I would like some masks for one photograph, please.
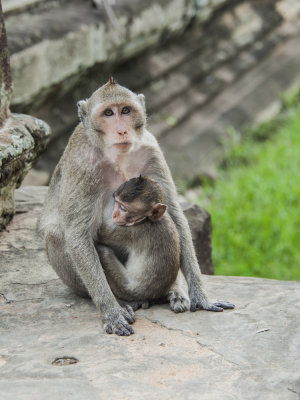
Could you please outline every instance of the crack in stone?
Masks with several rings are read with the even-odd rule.
[[[213,348],[209,345],[205,344],[203,344],[197,340],[197,342],[200,346],[208,349],[208,350],[221,357],[227,362],[231,364],[240,368],[241,366],[237,363],[231,360],[229,360],[222,354],[218,352]]]
[[[290,388],[288,388],[286,389],[293,393],[298,394],[296,395],[300,396],[300,392],[298,392]]]
[[[189,334],[184,331],[183,329],[175,328],[171,328],[167,326],[164,325],[164,324],[157,320],[153,320],[149,317],[143,315],[144,318],[151,322],[156,324],[161,327],[171,331],[176,331],[187,337],[192,338],[194,338],[198,344],[199,345],[204,348],[206,348],[210,351],[217,355],[227,362],[235,366],[240,368],[239,364],[225,358],[226,357],[222,354],[213,349],[210,345],[203,344],[199,341],[198,336],[198,334],[193,333]]]
[[[4,293],[0,293],[0,299],[2,296],[3,300],[4,298],[5,304],[9,304],[13,302],[12,300],[8,300]]]
[[[193,332],[189,333],[185,332],[184,329],[176,328],[169,327],[165,325],[161,322],[157,320],[152,320],[151,318],[144,315],[143,316],[144,318],[153,323],[156,324],[161,327],[171,331],[175,331],[178,332],[187,337],[195,339],[199,345],[198,339],[197,341],[198,333]]]
[[[187,337],[197,339],[196,335],[198,334],[193,333],[189,334],[182,329],[176,328],[172,328],[165,325],[161,322],[157,320],[153,320],[149,317],[148,317],[143,314],[142,316],[149,321],[155,324],[156,324],[161,327],[170,331],[174,331],[178,332]]]
[[[45,285],[48,284],[50,282],[57,281],[60,279],[58,278],[54,278],[56,279],[51,279],[47,281],[43,282],[33,283],[17,282],[11,282],[12,285],[16,285],[33,286]]]
[[[164,324],[157,320],[153,320],[147,316],[143,315],[144,318],[151,322],[156,324],[161,327],[171,331],[175,331],[179,332],[183,335],[190,338],[194,338],[199,345],[204,348],[206,348],[210,351],[222,358],[227,362],[235,366],[240,368],[239,364],[233,361],[226,359],[224,355],[220,353],[215,350],[210,346],[199,342],[198,335],[194,333],[189,334],[184,331],[183,329],[175,328],[171,328],[167,326],[164,325]]]
[[[36,301],[40,302],[44,300],[44,298],[25,298],[21,300],[17,300],[9,301],[15,303],[20,303],[30,301]]]

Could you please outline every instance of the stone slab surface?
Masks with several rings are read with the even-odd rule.
[[[300,330],[299,321],[300,283],[240,277],[205,276],[204,280],[209,297],[230,300],[236,304],[236,309],[219,313],[200,312],[176,315],[170,311],[167,305],[161,305],[137,312],[137,320],[134,325],[135,335],[128,337],[119,337],[105,334],[97,310],[90,300],[77,298],[57,277],[48,263],[42,242],[34,232],[34,228],[44,195],[43,188],[32,188],[27,197],[16,195],[17,205],[17,214],[7,229],[0,234],[0,400],[45,400],[58,398],[77,400],[87,399],[91,400],[111,398],[120,399],[175,399],[228,400],[235,399],[294,400],[300,398]],[[80,361],[73,365],[59,366],[51,364],[58,357],[74,357]]]

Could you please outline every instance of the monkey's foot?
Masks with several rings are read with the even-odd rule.
[[[208,311],[212,311],[219,312],[224,310],[225,309],[234,309],[235,307],[235,305],[226,301],[224,301],[216,300],[212,302],[208,302],[207,306],[204,309]]]
[[[232,304],[226,301],[222,301],[218,300],[210,302],[202,292],[203,291],[195,289],[190,291],[190,298],[191,302],[190,311],[192,312],[203,309],[208,311],[221,312],[225,309],[232,309],[235,307],[234,304]]]
[[[112,313],[105,315],[103,319],[104,323],[104,328],[106,333],[110,334],[114,333],[120,336],[128,336],[135,333],[132,327],[128,324],[132,324],[135,320],[134,313],[132,309],[128,304],[124,308],[120,307],[118,309],[114,309]]]
[[[134,310],[132,311],[136,311],[141,308],[143,309],[147,309],[151,306],[150,305],[149,301],[145,300],[143,300],[137,301],[139,300],[131,301],[127,301],[121,300],[119,299],[118,301],[120,305],[124,307],[124,306],[128,305]]]
[[[217,300],[210,302],[207,298],[205,294],[199,285],[194,285],[190,288],[189,292],[190,298],[190,311],[192,312],[203,309],[208,311],[221,312],[225,309],[232,309],[236,306],[226,301],[223,301]]]
[[[140,308],[144,309],[148,309],[150,306],[149,301],[132,301],[134,302],[129,302],[129,304],[132,308],[135,311],[139,309]]]
[[[185,294],[175,290],[171,290],[168,295],[168,298],[170,305],[171,310],[176,313],[181,313],[187,311],[189,308],[190,303],[189,299]]]

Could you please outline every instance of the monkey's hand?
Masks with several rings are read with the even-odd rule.
[[[211,302],[207,300],[203,293],[200,289],[193,288],[193,289],[189,291],[190,297],[190,311],[193,312],[203,309],[208,311],[221,312],[225,309],[232,309],[236,306],[226,301],[224,301],[216,300]]]
[[[124,308],[119,306],[115,308],[103,316],[104,328],[106,333],[110,334],[114,333],[120,336],[128,336],[135,333],[132,327],[128,324],[132,324],[135,320],[134,313],[132,309],[128,304]]]

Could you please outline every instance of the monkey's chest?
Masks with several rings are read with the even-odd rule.
[[[124,172],[118,165],[113,165],[115,164],[107,163],[109,164],[104,164],[103,169],[103,182],[105,186],[108,190],[112,197],[114,191],[123,183],[126,181],[126,176]]]
[[[102,221],[98,228],[98,239],[101,244],[111,245],[111,243],[115,243],[119,241],[121,242],[125,241],[124,236],[126,237],[129,235],[124,235],[126,228],[122,227],[116,225],[112,218],[112,215],[114,207],[114,200],[112,194],[109,200],[104,206],[101,219]]]
[[[102,167],[104,182],[109,189],[113,192],[122,184],[126,181],[132,178],[137,177],[141,174],[145,174],[149,159],[149,151],[141,147],[138,151],[134,151],[114,160],[109,159],[109,158],[104,161]]]

